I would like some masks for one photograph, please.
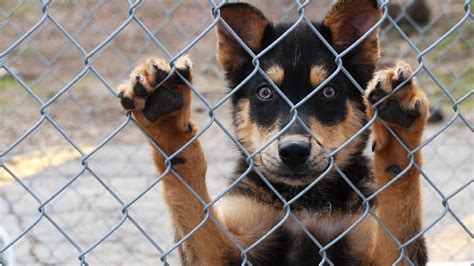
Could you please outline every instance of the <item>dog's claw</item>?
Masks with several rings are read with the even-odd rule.
[[[405,80],[404,79],[404,74],[403,70],[399,68],[397,72],[398,74],[398,79],[401,81]]]
[[[421,102],[419,101],[420,100],[416,101],[415,107],[415,111],[418,113],[420,113],[421,106]]]

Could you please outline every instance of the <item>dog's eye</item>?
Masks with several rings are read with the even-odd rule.
[[[263,100],[267,100],[273,97],[273,90],[271,89],[267,86],[263,86],[258,90],[257,94],[259,98]]]
[[[332,87],[328,86],[324,88],[323,87],[322,96],[325,98],[333,98],[336,94],[336,90]]]

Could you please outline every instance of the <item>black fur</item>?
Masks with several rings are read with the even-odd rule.
[[[172,157],[171,162],[173,166],[185,164],[186,163],[186,159],[177,156],[173,158]]]
[[[402,170],[397,165],[393,165],[389,167],[385,170],[388,172],[396,175],[400,174]]]
[[[183,105],[183,96],[181,92],[177,90],[170,90],[160,87],[153,92],[147,99],[143,113],[147,120],[154,122],[160,117],[165,114],[175,111],[180,110]]]
[[[416,120],[420,116],[419,107],[417,111],[416,107],[414,110],[403,110],[397,100],[388,99],[387,104],[386,102],[386,107],[380,110],[380,118],[388,122],[396,124],[401,126],[405,128],[409,128]]]
[[[318,265],[322,261],[322,257],[319,253],[320,251],[318,246],[308,237],[302,237],[294,243],[291,249],[291,255],[287,257],[287,261],[283,265]],[[351,249],[348,245],[346,240],[343,238],[337,242],[326,251],[326,255],[334,265],[357,265],[356,260],[352,258],[351,254],[348,251]],[[329,263],[324,264],[329,266]],[[323,243],[325,245],[329,243]]]
[[[259,249],[258,257],[252,257],[249,252],[247,259],[254,265],[290,265],[286,263],[288,250],[291,249],[292,242],[292,237],[286,230],[281,227],[276,230],[267,238],[263,241],[262,245],[269,245],[273,248],[266,249],[266,248]],[[242,265],[242,258],[235,258],[228,264],[234,266],[238,266]]]
[[[415,265],[426,265],[428,261],[428,253],[425,241],[426,240],[422,237],[414,241],[413,245],[417,245],[419,247],[416,249],[416,253],[414,254],[409,254],[409,257],[414,258],[413,261]]]
[[[135,106],[134,102],[130,98],[124,97],[123,98],[123,94],[121,95],[119,95],[121,102],[121,104],[125,109],[130,110],[134,108]]]
[[[136,96],[143,97],[148,95],[148,93],[143,85],[139,82],[138,81],[135,85],[133,89]],[[139,79],[137,76],[137,82],[138,80]]]
[[[186,132],[189,133],[191,133],[194,129],[193,125],[191,124],[193,123],[188,123],[188,128]]]

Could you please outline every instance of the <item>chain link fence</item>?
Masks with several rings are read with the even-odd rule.
[[[199,136],[209,164],[207,181],[212,196],[227,192],[226,178],[231,177],[236,152],[233,134],[225,129],[231,127],[229,103],[222,101],[228,92],[216,62],[214,28],[219,19],[212,16],[211,10],[216,10],[223,4],[212,0],[178,1],[78,1],[0,1],[0,265],[57,264],[160,264],[165,261],[171,265],[180,264],[167,209],[161,197],[162,185],[151,160],[147,138],[129,115],[124,116],[116,97],[115,88],[139,62],[150,56],[161,57],[171,60],[184,53],[190,53],[196,66],[193,111],[199,127],[204,129]],[[427,130],[423,147],[425,163],[422,172],[425,217],[423,229],[431,261],[474,261],[472,229],[474,225],[473,198],[473,143],[474,26],[471,0],[382,1],[383,19],[378,25],[381,29],[382,67],[400,57],[413,65],[421,87],[428,93],[435,115]],[[334,1],[326,0],[302,1],[278,0],[251,1],[275,21],[285,20],[306,23],[306,19],[322,18]],[[426,10],[413,9],[413,3],[427,3]]]

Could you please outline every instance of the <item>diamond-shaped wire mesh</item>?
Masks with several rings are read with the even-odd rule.
[[[174,242],[169,214],[161,196],[163,175],[157,174],[150,156],[148,138],[128,113],[125,117],[117,101],[115,88],[138,63],[151,56],[165,58],[171,62],[184,53],[189,53],[195,62],[193,111],[200,130],[198,134],[208,161],[207,183],[212,196],[221,195],[229,190],[226,178],[231,177],[237,150],[241,148],[232,133],[227,90],[215,57],[215,38],[214,29],[221,17],[214,16],[225,1],[204,0],[184,1],[159,0],[153,1],[44,1],[0,1],[0,265],[51,264],[154,264],[179,264],[177,248],[183,241]],[[428,93],[432,107],[432,116],[421,147],[425,155],[423,169],[414,164],[422,174],[424,213],[423,235],[426,239],[431,261],[472,261],[474,214],[471,205],[473,198],[473,130],[474,108],[472,99],[474,79],[474,19],[471,0],[427,1],[429,12],[420,18],[421,11],[409,9],[414,1],[380,1],[384,16],[378,25],[380,29],[382,53],[380,67],[392,64],[399,57],[413,65],[420,85]],[[326,0],[302,1],[278,0],[251,1],[275,21],[297,21],[302,24],[323,17],[334,1]],[[263,239],[241,250],[244,261],[249,250]],[[287,213],[282,223],[291,216],[290,202],[285,202]],[[319,246],[324,259],[327,246]],[[253,156],[247,153],[250,164]]]

